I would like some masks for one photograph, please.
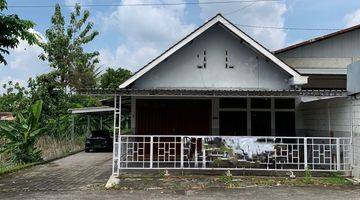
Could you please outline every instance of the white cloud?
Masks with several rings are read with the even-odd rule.
[[[218,13],[221,13],[233,23],[236,24],[260,26],[265,26],[284,27],[284,15],[287,10],[287,8],[284,2],[252,2],[250,3],[238,4],[237,3],[235,7],[234,4],[227,4],[205,5],[200,5],[201,11],[201,15],[202,19],[207,20],[212,17]],[[286,37],[287,35],[285,31],[280,29],[271,29],[249,28],[238,26],[241,29],[247,33],[256,40],[257,40],[266,47],[272,50],[280,48],[285,46],[286,42]],[[205,2],[208,0],[199,0],[199,2]]]
[[[185,5],[179,6],[156,6],[136,7],[119,7],[114,11],[108,15],[102,17],[103,30],[116,32],[118,36],[122,40],[114,54],[109,51],[102,50],[102,64],[119,67],[118,66],[126,67],[134,71],[138,69],[145,64],[158,55],[163,51],[193,30],[197,27],[193,24],[188,24],[184,22],[185,10]],[[124,0],[122,4],[149,3],[159,3],[174,2],[171,0],[152,0],[148,1],[142,0]],[[107,60],[106,58],[112,58],[111,60]]]
[[[159,50],[154,48],[145,46],[146,47],[141,47],[135,50],[131,50],[126,47],[125,45],[121,45],[117,47],[116,51],[110,51],[106,49],[101,49],[100,52],[100,59],[102,63],[103,67],[123,67],[127,68],[132,71],[135,71],[142,67],[145,63],[143,62],[149,61],[159,55]]]
[[[68,5],[76,5],[74,4],[79,3],[80,5],[91,4],[92,2],[92,0],[65,0],[65,4]],[[69,7],[72,9],[74,8]]]
[[[42,49],[38,46],[34,45],[30,45],[25,41],[23,40],[22,39],[16,49],[12,50],[9,57],[8,64],[9,67],[14,69],[21,68],[32,68],[36,66],[37,65],[42,65],[43,62],[39,60],[38,56],[42,51]]]
[[[18,82],[25,86],[27,81],[30,77],[34,77],[42,73],[48,72],[50,69],[46,62],[40,60],[38,57],[42,50],[39,46],[33,45],[29,45],[25,40],[21,40],[17,48],[10,50],[9,55],[6,55],[5,58],[9,64],[5,65],[0,65],[0,76],[1,88],[3,83],[7,83],[10,79],[14,82]],[[34,30],[30,31],[37,33],[40,39],[44,38],[41,33]],[[0,88],[0,93],[4,91]]]
[[[355,11],[346,15],[345,18],[346,27],[348,27],[360,24],[360,9],[359,9]]]

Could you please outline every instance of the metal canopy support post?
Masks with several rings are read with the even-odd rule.
[[[101,115],[100,116],[100,130],[103,130],[103,119]]]
[[[91,134],[90,133],[90,115],[87,115],[87,135]]]
[[[118,122],[118,146],[119,144],[118,151],[118,163],[117,174],[119,174],[120,165],[121,153],[121,97],[119,94],[118,99],[119,97],[118,102],[118,119],[119,117]]]
[[[113,175],[118,176],[119,174],[121,154],[121,96],[115,93],[114,100],[114,118],[113,147],[113,166],[112,171]]]
[[[72,143],[74,141],[75,127],[75,121],[74,117],[75,119],[74,114],[72,114],[72,125],[71,129],[72,127],[71,133],[71,137]]]

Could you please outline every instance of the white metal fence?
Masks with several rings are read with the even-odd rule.
[[[116,141],[114,152],[113,174],[118,174],[120,169],[205,169],[258,170],[285,170],[302,171],[308,168],[313,171],[346,171],[350,170],[351,156],[351,138],[319,137],[259,137],[237,136],[176,136],[172,135],[166,136],[121,135]]]

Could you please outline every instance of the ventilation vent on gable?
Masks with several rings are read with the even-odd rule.
[[[232,65],[230,65],[230,60],[229,62],[230,58],[229,60],[229,54],[227,50],[225,52],[225,68],[229,69],[233,69],[235,67]]]
[[[205,51],[204,49],[203,54],[201,57],[200,54],[197,54],[198,63],[197,68],[201,69],[202,68],[206,68],[206,64],[207,60],[206,55],[206,49]]]

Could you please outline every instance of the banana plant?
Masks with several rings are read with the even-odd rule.
[[[41,161],[41,154],[40,150],[36,149],[35,144],[37,139],[44,131],[45,127],[40,127],[40,121],[42,109],[43,102],[41,100],[37,100],[30,108],[26,113],[26,118],[21,113],[17,114],[14,121],[6,122],[0,125],[0,135],[5,139],[5,143],[0,148],[0,153],[10,153],[12,156],[12,161],[19,163],[29,163],[34,162]]]

